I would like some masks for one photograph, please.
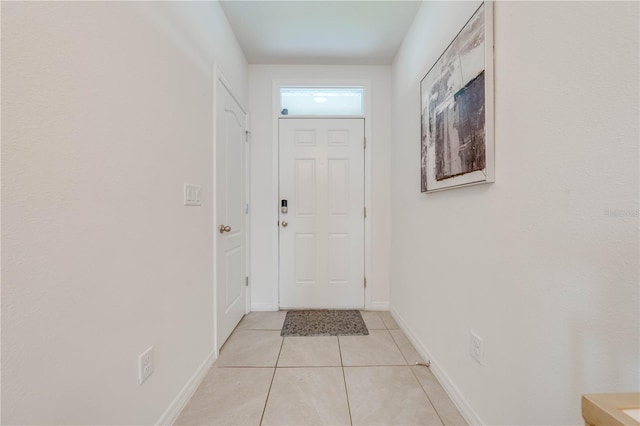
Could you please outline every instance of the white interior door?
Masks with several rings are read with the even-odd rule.
[[[214,231],[216,236],[216,279],[217,345],[219,350],[245,313],[246,300],[245,271],[246,253],[245,249],[246,235],[245,206],[246,200],[245,196],[246,142],[245,127],[246,115],[224,85],[218,79],[216,95],[216,170],[216,227]]]
[[[296,118],[279,119],[279,192],[281,205],[279,214],[280,258],[280,308],[364,308],[364,119],[342,118],[294,119]],[[284,199],[287,204],[287,212],[283,213],[281,207]]]

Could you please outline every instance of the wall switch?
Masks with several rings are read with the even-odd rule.
[[[471,330],[470,335],[470,353],[471,357],[475,359],[479,364],[483,365],[483,340]]]
[[[202,196],[202,189],[200,186],[185,184],[184,187],[184,206],[202,206],[201,194]]]
[[[153,345],[144,352],[139,356],[138,364],[139,368],[138,374],[139,384],[142,384],[154,371],[154,358]]]

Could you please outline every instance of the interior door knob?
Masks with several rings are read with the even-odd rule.
[[[288,222],[285,220],[284,219],[281,223],[283,227],[287,227],[288,226]]]
[[[220,225],[219,227],[219,231],[221,234],[225,232],[229,232],[231,231],[231,227],[230,226]]]

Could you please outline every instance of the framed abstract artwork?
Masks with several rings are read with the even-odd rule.
[[[421,192],[429,192],[494,181],[494,107],[493,64],[493,2],[484,2],[475,12],[431,68],[421,82]]]

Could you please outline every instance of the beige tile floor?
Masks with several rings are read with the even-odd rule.
[[[366,336],[281,337],[280,332],[286,313],[282,312],[254,312],[245,316],[223,347],[220,356],[177,420],[177,425],[466,425],[465,421],[429,369],[414,364],[423,360],[388,312],[361,312],[370,334]]]

